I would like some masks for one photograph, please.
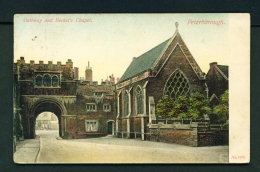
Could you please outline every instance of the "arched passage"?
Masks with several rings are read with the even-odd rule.
[[[37,116],[42,113],[48,111],[46,112],[51,112],[55,114],[57,116],[59,123],[59,136],[62,137],[63,135],[63,129],[62,116],[66,114],[66,108],[58,101],[54,99],[42,99],[38,101],[34,103],[34,104],[30,110],[31,117],[29,120],[29,125],[27,128],[28,137],[31,138],[35,138],[35,124]]]

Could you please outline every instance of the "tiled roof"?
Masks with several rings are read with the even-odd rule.
[[[142,72],[146,71],[148,69],[153,65],[155,61],[163,50],[164,48],[167,44],[170,39],[167,39],[167,40],[163,42],[157,46],[145,53],[138,57],[134,59],[133,59],[131,63],[122,76],[118,82],[119,83]]]
[[[222,65],[217,65],[218,68],[222,71],[224,75],[228,78],[228,66]]]

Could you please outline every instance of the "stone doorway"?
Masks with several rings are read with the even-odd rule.
[[[112,121],[108,121],[107,124],[107,134],[110,135],[114,135],[114,122]]]

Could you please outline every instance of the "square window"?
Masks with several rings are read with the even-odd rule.
[[[103,97],[103,93],[101,92],[95,92],[94,95],[96,97],[101,97],[99,98]]]
[[[111,111],[111,106],[108,104],[104,104],[103,107],[104,111]]]
[[[86,110],[89,111],[97,111],[96,104],[87,104],[86,106]]]
[[[94,132],[98,131],[98,121],[96,120],[85,120],[85,131],[88,132]]]

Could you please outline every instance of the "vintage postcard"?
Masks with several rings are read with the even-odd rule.
[[[53,163],[190,163],[250,163],[250,84],[250,15],[241,13],[235,14],[215,14],[205,13],[195,14],[190,14],[15,14],[14,19],[14,62],[13,66],[14,74],[13,86],[14,90],[14,133],[14,162],[22,164]]]

